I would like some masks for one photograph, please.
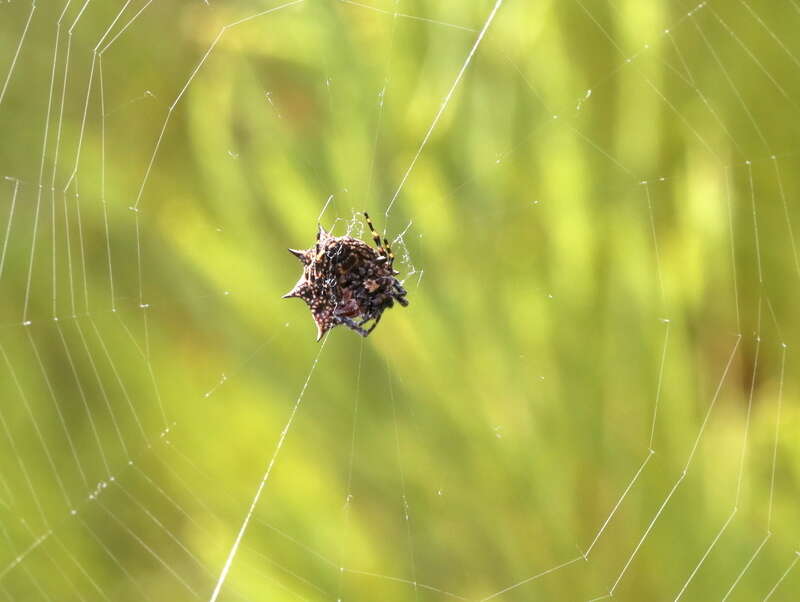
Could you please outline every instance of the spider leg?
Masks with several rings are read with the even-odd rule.
[[[364,337],[368,336],[374,326],[368,330],[363,329],[361,326],[351,319],[347,317],[340,317],[341,323],[345,325],[359,334]]]
[[[394,283],[394,293],[393,297],[404,307],[408,306],[409,302],[405,297],[408,294],[404,287],[398,283]]]
[[[382,314],[379,314],[375,319],[374,323],[366,330],[366,336],[373,331],[378,324],[381,318]]]
[[[391,249],[390,244],[387,238],[384,238],[383,240],[387,256],[389,261],[389,265],[390,269],[392,268],[395,257]]]
[[[324,251],[321,248],[321,243],[324,239],[328,238],[329,234],[321,225],[318,225],[318,230],[316,235],[315,254],[315,262],[320,260]]]
[[[367,212],[363,212],[372,236],[372,237],[382,256],[388,258],[389,254],[384,248],[382,244],[380,235],[376,231],[370,217]]]

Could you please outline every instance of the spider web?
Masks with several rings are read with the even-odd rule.
[[[411,0],[169,3],[152,0],[30,2],[0,2],[0,371],[0,598],[11,600],[509,600],[553,599],[792,600],[798,586],[796,353],[797,223],[798,3],[755,0],[644,3],[600,0],[534,4],[509,0],[423,4]],[[298,274],[284,248],[309,246],[318,223],[362,238],[364,208],[394,243],[411,307],[390,311],[370,339],[337,328],[316,345],[306,309],[279,299]]]

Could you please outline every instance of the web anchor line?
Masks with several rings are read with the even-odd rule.
[[[276,461],[288,434],[312,377],[328,338],[327,333],[312,364],[307,377],[293,406],[288,419],[280,434],[278,441],[244,519],[230,550],[210,598],[208,602],[215,602],[219,596],[249,525],[262,494],[267,484]]]
[[[36,4],[36,0],[32,0],[31,7],[18,44],[14,54],[6,77],[2,87],[0,90],[0,106],[2,104],[18,60],[22,48],[30,27],[30,25],[37,7]]]
[[[385,211],[384,233],[391,210],[396,200],[404,187],[406,182],[433,133],[464,75],[502,4],[504,0],[497,0],[476,38],[467,56],[454,80],[416,152],[411,162],[405,172]]]
[[[169,107],[157,139],[134,203],[131,208],[134,212],[138,211],[146,186],[148,182],[167,128],[175,109],[191,84],[227,31],[242,24],[263,16],[274,13],[299,4],[306,0],[294,0],[237,20],[222,27],[196,66],[172,103]]]

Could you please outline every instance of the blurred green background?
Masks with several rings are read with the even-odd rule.
[[[307,0],[287,6],[266,1],[42,2],[0,2],[0,389],[0,600],[208,600],[271,457],[279,453],[219,599],[321,601],[586,600],[611,593],[620,600],[797,600],[798,548],[798,257],[793,227],[800,227],[797,141],[800,106],[800,7],[792,1],[505,0],[403,186],[398,190],[495,1]],[[394,242],[411,305],[390,310],[367,340],[339,327],[318,345],[308,310],[297,300],[281,300],[301,271],[286,249],[312,246],[318,220],[336,234],[364,235],[363,209]],[[280,449],[281,432],[298,400],[299,406]]]

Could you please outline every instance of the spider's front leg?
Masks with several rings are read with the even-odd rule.
[[[373,331],[380,321],[382,313],[375,317],[373,323],[366,331],[366,336]],[[360,322],[357,326],[361,327],[369,321],[373,317],[367,317]]]
[[[374,325],[368,330],[366,330],[359,324],[350,318],[342,316],[340,317],[341,323],[345,325],[359,334],[364,337],[367,337],[374,327]]]

